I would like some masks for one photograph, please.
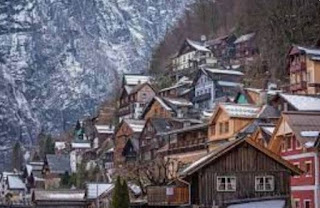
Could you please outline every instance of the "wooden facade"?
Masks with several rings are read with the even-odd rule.
[[[152,186],[147,188],[148,204],[150,206],[155,206],[160,207],[164,206],[177,207],[181,205],[188,205],[190,196],[189,191],[189,187],[185,185],[183,186],[179,186],[174,185],[170,186],[165,186],[167,187],[161,186]]]
[[[208,141],[212,143],[213,149],[214,147],[216,142],[222,141],[226,141],[234,139],[242,129],[243,129],[252,123],[256,118],[256,117],[251,115],[249,116],[245,114],[243,115],[239,114],[235,116],[229,113],[224,106],[224,105],[228,105],[226,104],[220,104],[214,115],[212,117],[209,123],[208,134]],[[259,111],[259,109],[260,108],[249,105],[235,105],[234,104],[235,108],[245,106],[252,108],[253,115],[257,115]]]
[[[209,154],[205,159],[200,159],[202,162],[196,162],[181,173],[184,177],[191,185],[191,204],[206,208],[210,208],[215,205],[222,208],[231,204],[266,199],[281,199],[286,201],[286,207],[290,207],[290,176],[293,174],[300,174],[301,171],[266,149],[249,140],[242,139],[230,143]],[[266,183],[265,178],[269,178]]]
[[[161,98],[157,97],[156,97],[148,104],[150,105],[143,114],[143,118],[146,120],[153,117],[170,118],[174,117],[174,112],[170,111],[172,110],[167,108],[163,105]]]
[[[253,57],[258,53],[257,47],[255,41],[255,34],[253,33],[249,33],[251,34],[246,34],[241,36],[234,42],[235,46],[235,55],[236,59],[241,61],[241,62]]]
[[[292,46],[288,54],[288,69],[290,76],[290,89],[289,87],[291,93],[302,94],[316,94],[320,93],[320,48],[308,48],[297,46]]]

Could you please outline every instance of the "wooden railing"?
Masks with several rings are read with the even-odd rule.
[[[148,205],[152,205],[161,206],[169,205],[173,206],[186,205],[189,203],[189,191],[187,186],[151,186],[147,188],[147,197]]]

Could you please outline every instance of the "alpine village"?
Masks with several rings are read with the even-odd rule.
[[[90,208],[163,208],[167,207],[208,208],[320,208],[320,44],[306,45],[292,43],[287,52],[283,67],[288,84],[282,85],[271,81],[267,71],[261,84],[261,88],[249,87],[244,69],[261,56],[255,32],[251,31],[246,34],[229,33],[219,37],[209,38],[203,35],[197,39],[184,39],[181,45],[174,46],[176,53],[172,55],[165,68],[163,77],[153,76],[147,73],[123,73],[115,104],[101,107],[96,115],[79,120],[67,136],[54,139],[43,134],[40,147],[31,151],[31,160],[17,165],[17,161],[13,161],[14,169],[0,173],[0,195],[1,207]],[[170,81],[166,87],[160,87],[159,81],[163,78]],[[17,154],[14,160],[19,160],[21,155]],[[20,148],[18,143],[15,148]]]

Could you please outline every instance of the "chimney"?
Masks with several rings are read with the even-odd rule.
[[[202,41],[200,42],[204,42],[203,43],[207,40],[205,35],[201,35],[200,40]]]

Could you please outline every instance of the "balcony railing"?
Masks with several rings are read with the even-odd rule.
[[[147,188],[147,197],[148,205],[155,206],[178,206],[185,205],[189,204],[189,190],[187,186],[151,186]]]
[[[304,62],[298,62],[300,63],[295,63],[294,65],[293,62],[290,66],[290,72],[293,73],[302,71],[306,71],[306,63]]]
[[[307,85],[306,81],[303,81],[298,83],[292,84],[290,86],[290,91],[295,91],[307,89]]]

